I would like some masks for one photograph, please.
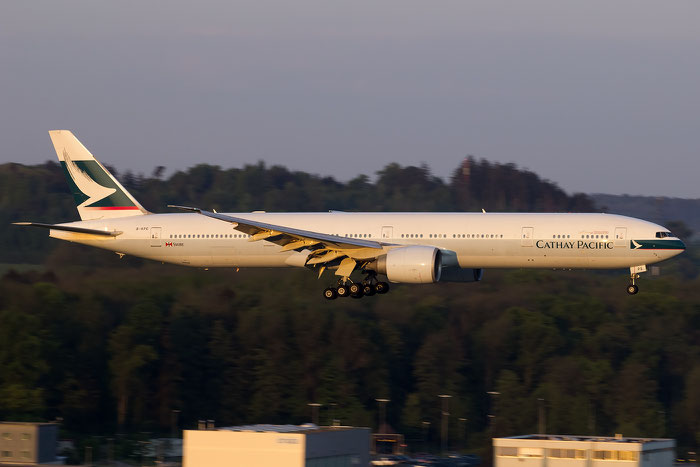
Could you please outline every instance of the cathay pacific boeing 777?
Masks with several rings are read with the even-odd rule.
[[[196,267],[300,267],[315,270],[320,278],[325,270],[337,276],[324,291],[324,298],[371,295],[387,292],[391,283],[473,282],[481,280],[483,268],[562,268],[601,269],[630,268],[627,293],[636,294],[638,273],[646,271],[646,266],[675,256],[685,250],[685,245],[664,227],[639,219],[610,214],[534,213],[354,213],[339,212],[305,213],[218,213],[192,207],[172,206],[188,212],[156,214],[148,212],[92,155],[69,130],[56,130],[49,133],[77,204],[81,221],[57,224],[22,222],[16,224],[49,228],[52,237],[153,260]]]

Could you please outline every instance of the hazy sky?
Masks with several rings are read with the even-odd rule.
[[[700,4],[697,0],[651,1],[636,0],[468,1],[345,1],[321,0],[273,1],[7,1],[0,3],[0,162],[38,163],[55,158],[47,130],[70,128],[103,163],[148,174],[159,164],[170,172],[204,162],[235,168],[260,161],[347,180],[362,172],[371,176],[388,163],[428,164],[436,175],[448,177],[466,154],[499,162],[513,162],[559,184],[566,191],[642,194],[700,198]]]

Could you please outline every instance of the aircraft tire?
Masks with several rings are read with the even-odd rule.
[[[333,300],[337,298],[338,294],[336,289],[332,287],[330,287],[325,289],[323,293],[324,297],[328,300]]]
[[[376,291],[375,286],[371,284],[364,284],[362,288],[363,295],[367,296],[371,296],[375,295]]]
[[[348,289],[350,294],[353,296],[357,295],[362,293],[362,285],[357,283],[351,283]]]
[[[635,284],[631,284],[627,286],[627,293],[631,295],[634,295],[638,293],[638,286]]]
[[[386,282],[378,282],[375,287],[376,293],[381,294],[386,294],[389,290],[389,284]]]
[[[339,285],[336,290],[337,290],[337,296],[343,298],[349,296],[349,294],[350,294],[347,286],[345,285]]]

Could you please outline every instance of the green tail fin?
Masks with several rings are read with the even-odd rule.
[[[90,153],[69,130],[53,130],[49,133],[60,163],[63,168],[71,190],[74,196],[81,220],[122,217],[149,214],[105,167]]]

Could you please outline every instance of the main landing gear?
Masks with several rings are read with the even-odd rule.
[[[323,292],[324,299],[333,300],[339,297],[344,297],[361,298],[364,296],[372,296],[376,294],[386,294],[389,290],[389,283],[377,280],[375,275],[369,275],[366,279],[359,283],[353,282],[348,279],[340,279],[336,287],[328,287]]]

